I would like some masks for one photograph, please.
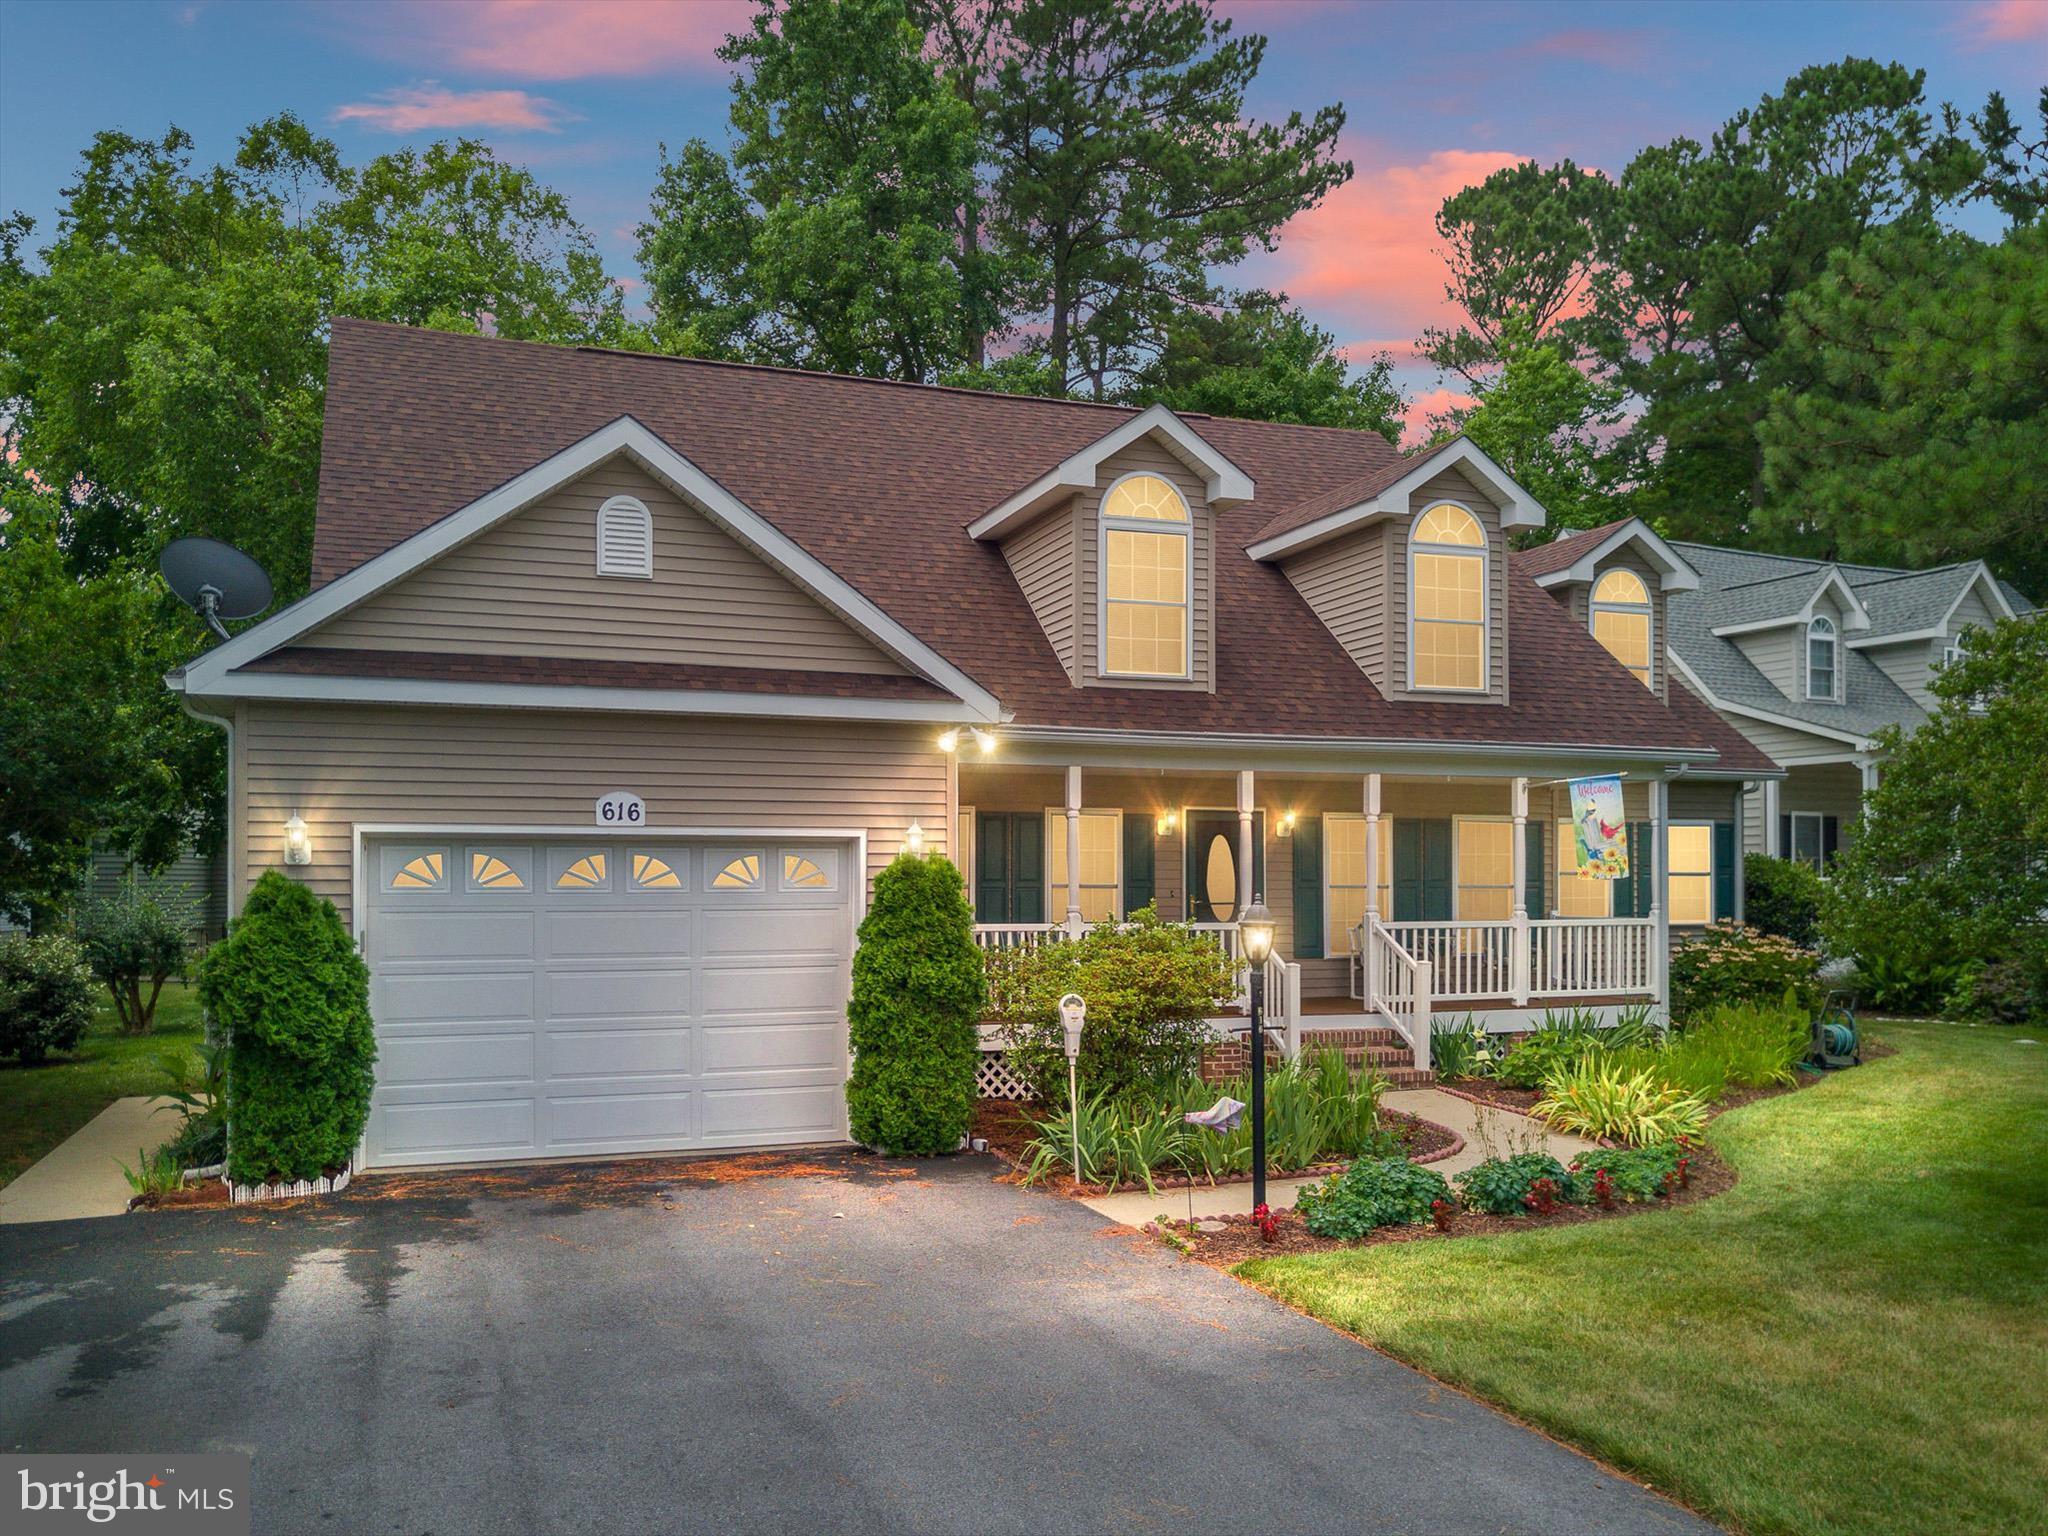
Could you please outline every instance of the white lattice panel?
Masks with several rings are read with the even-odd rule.
[[[975,1077],[977,1098],[1011,1100],[1025,1100],[1032,1097],[1030,1087],[1009,1069],[1005,1053],[984,1051],[979,1058]]]

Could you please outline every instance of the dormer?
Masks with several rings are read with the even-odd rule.
[[[1504,704],[1508,697],[1508,534],[1517,529],[1543,526],[1545,510],[1478,447],[1461,437],[1430,452],[1413,456],[1276,516],[1246,549],[1252,558],[1276,564],[1386,698]]]
[[[1157,405],[1129,419],[969,525],[970,536],[997,544],[1074,686],[1202,691],[1215,690],[1215,620],[1216,514],[1251,499],[1251,479],[1175,413]]]
[[[1782,577],[1725,588],[1717,595],[1712,634],[1733,643],[1787,699],[1821,703],[1845,702],[1846,641],[1871,629],[1869,613],[1839,569],[1830,565],[1816,573],[1810,568]]]
[[[1694,568],[1638,518],[1582,535],[1564,531],[1531,562],[1537,585],[1552,593],[1613,657],[1662,699],[1669,698],[1668,600],[1671,593],[1697,591],[1701,580]]]

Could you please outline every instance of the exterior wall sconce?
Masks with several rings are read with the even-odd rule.
[[[303,866],[311,863],[312,854],[307,826],[296,810],[284,825],[284,863],[289,866]]]
[[[913,855],[922,856],[925,850],[925,831],[918,822],[913,819],[906,831],[906,848]]]
[[[959,743],[960,733],[959,728],[949,728],[941,733],[937,739],[937,746],[942,752],[953,753],[957,751]]]
[[[992,756],[996,750],[997,738],[992,732],[979,728],[972,728],[971,733],[982,756]]]
[[[1159,835],[1168,835],[1174,832],[1178,826],[1178,820],[1177,813],[1169,811],[1161,814],[1156,818],[1155,829]]]
[[[985,757],[994,755],[997,745],[997,739],[994,733],[978,727],[970,727],[970,733],[981,755]],[[960,746],[961,730],[956,726],[942,732],[936,741],[940,750],[949,754],[957,752]]]
[[[1290,836],[1296,825],[1297,815],[1295,811],[1290,810],[1283,813],[1278,820],[1278,831],[1281,836]]]

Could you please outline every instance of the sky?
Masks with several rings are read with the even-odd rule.
[[[1391,349],[1416,423],[1449,400],[1443,382],[1412,351],[1422,329],[1449,321],[1433,215],[1445,197],[1506,163],[1567,158],[1614,173],[1644,144],[1706,135],[1804,66],[1857,54],[1926,69],[1928,98],[1975,109],[1994,88],[2026,114],[2048,76],[2048,0],[1922,0],[1918,3],[1484,3],[1480,0],[1219,0],[1218,10],[1271,40],[1248,110],[1263,119],[1341,102],[1349,113],[1341,152],[1357,166],[1354,180],[1284,229],[1277,252],[1250,260],[1233,280],[1282,288],[1356,356]],[[228,156],[245,126],[288,107],[337,141],[352,160],[454,134],[476,136],[566,194],[632,298],[636,239],[662,145],[700,137],[724,145],[728,71],[714,50],[754,9],[743,0],[0,0],[0,211],[28,211],[47,232],[84,144],[104,127],[155,137],[173,123],[194,134],[201,164]]]

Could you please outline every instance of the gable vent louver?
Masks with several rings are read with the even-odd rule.
[[[633,497],[619,496],[606,500],[598,510],[596,533],[596,569],[599,576],[651,578],[653,573],[652,518],[646,506]]]

